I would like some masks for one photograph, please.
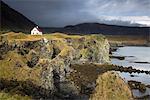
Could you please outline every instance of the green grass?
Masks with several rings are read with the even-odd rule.
[[[40,76],[39,77],[41,69],[42,68],[38,67],[32,68],[32,69],[27,66],[26,63],[26,59],[22,56],[18,54],[14,51],[9,51],[6,56],[4,60],[0,60],[0,78],[9,79],[7,80],[13,79],[17,79],[19,81],[24,81],[28,79],[30,79],[36,82],[37,84],[40,80],[39,78]],[[22,67],[17,67],[16,64],[20,64],[21,66]]]
[[[47,47],[50,52],[52,49],[56,49],[57,52],[58,50],[58,54],[56,54],[56,56],[60,56],[62,58],[70,59],[74,57],[78,56],[79,60],[81,55],[83,59],[89,58],[87,57],[99,54],[97,53],[99,48],[103,42],[105,38],[101,35],[87,35],[83,36],[77,35],[68,35],[60,33],[48,34],[43,34],[42,36],[36,35],[27,35],[22,33],[18,33],[11,32],[0,35],[0,36],[6,39],[10,44],[11,46],[13,43],[17,43],[18,45],[22,46],[22,44],[22,43],[27,42],[41,40],[39,39],[45,38],[51,41],[52,41],[53,44],[46,44]],[[32,56],[30,53],[31,49],[29,48],[23,48],[21,47],[21,50],[19,49],[10,51],[3,55],[4,59],[2,60],[0,60],[0,79],[4,79],[10,81],[8,80],[25,81],[29,80],[34,83],[36,84],[34,85],[40,86],[41,84],[41,77],[42,67],[38,66],[31,68],[28,65],[27,67],[27,62],[31,60]],[[14,95],[13,95],[10,93],[6,93],[2,91],[0,91],[0,98],[5,98],[9,100],[14,99],[14,100],[18,98],[20,99],[21,97],[23,100],[23,97],[18,94]],[[40,50],[40,47],[37,42],[30,45],[35,47],[34,50],[35,52],[36,50],[38,57],[38,50]],[[27,54],[21,55],[19,52],[18,54],[18,50],[21,51],[23,49],[27,49],[29,51]],[[65,65],[64,61],[60,60],[61,61],[57,61],[58,65],[65,66],[64,63]],[[42,63],[42,60],[41,57],[38,63]],[[92,52],[90,50],[95,51],[91,53]],[[16,65],[19,64],[19,67]],[[67,41],[71,41],[70,43]],[[81,46],[81,48],[78,47]],[[80,55],[75,55],[78,54]],[[53,59],[48,59],[51,60]]]
[[[16,94],[4,93],[6,92],[0,91],[0,100],[31,100],[31,97],[27,96],[23,96]]]

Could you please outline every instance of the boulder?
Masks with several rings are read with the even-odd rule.
[[[96,81],[97,86],[96,87],[93,93],[92,95],[91,93],[90,100],[102,100],[100,99],[109,100],[122,100],[120,99],[127,100],[132,100],[133,98],[132,99],[132,94],[130,89],[128,85],[124,82],[118,74],[113,72],[107,72],[102,75],[99,75],[99,76]]]

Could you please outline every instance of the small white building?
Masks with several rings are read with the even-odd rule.
[[[42,31],[40,30],[38,26],[34,27],[31,31],[31,35],[42,35]]]

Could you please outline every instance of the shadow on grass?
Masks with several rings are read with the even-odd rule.
[[[6,93],[9,93],[13,95],[14,94],[16,94],[24,96],[29,96],[34,99],[48,99],[53,98],[51,94],[51,91],[45,89],[32,83],[32,82],[28,80],[29,81],[22,81],[12,80],[0,79],[0,91],[2,91]]]

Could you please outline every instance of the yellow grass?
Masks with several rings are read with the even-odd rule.
[[[39,67],[31,68],[27,67],[26,63],[26,59],[22,56],[18,54],[13,51],[9,51],[11,52],[8,52],[7,56],[4,60],[0,60],[0,78],[9,79],[7,80],[16,79],[19,81],[24,81],[28,79],[30,79],[38,84],[39,80],[40,82],[39,76],[40,78],[40,74],[41,68]],[[18,62],[21,66],[22,67],[17,67],[16,65]]]
[[[0,91],[0,100],[33,100],[28,96],[23,96],[16,94],[4,93],[6,92]]]
[[[136,44],[145,44],[147,42],[145,37],[139,36],[122,36],[116,35],[114,36],[110,35],[106,35],[106,37],[110,43],[123,43]]]

